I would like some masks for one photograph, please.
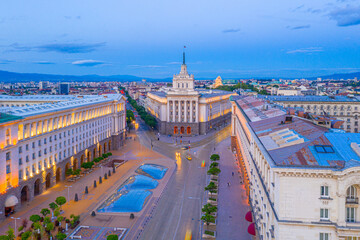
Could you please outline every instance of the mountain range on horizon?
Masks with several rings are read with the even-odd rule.
[[[101,81],[141,81],[143,78],[150,82],[171,82],[173,78],[148,78],[140,77],[132,75],[112,75],[108,76],[94,75],[83,75],[79,76],[73,75],[44,74],[34,73],[20,73],[5,71],[0,70],[0,82],[11,82],[40,81],[49,81],[54,82],[59,81],[63,82],[72,81],[92,81],[96,82]],[[339,80],[344,79],[352,79],[356,78],[360,79],[360,72],[354,72],[350,73],[335,73],[331,75],[319,76],[307,78],[309,80],[313,80],[318,78]],[[251,79],[249,78],[235,77],[233,78],[224,78],[227,79]],[[214,79],[217,77],[211,78],[199,78],[196,80]],[[287,79],[284,76],[283,79]],[[259,79],[263,79],[265,78],[257,78]],[[290,79],[295,79],[293,78],[287,78]],[[255,76],[254,79],[257,79]]]

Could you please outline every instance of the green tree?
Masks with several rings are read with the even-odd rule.
[[[220,156],[217,154],[212,154],[210,158],[212,161],[216,161],[220,159]]]
[[[64,233],[59,232],[56,236],[56,237],[58,240],[62,240],[66,239],[67,235]]]
[[[212,162],[210,166],[210,168],[217,167],[219,164],[216,162]]]
[[[212,205],[208,203],[209,204],[205,204],[202,209],[202,212],[209,214],[216,212],[217,212],[217,207]]]
[[[61,206],[65,204],[66,202],[66,198],[62,196],[58,196],[60,197],[57,197],[55,201],[60,207],[61,209]]]
[[[35,214],[31,216],[30,215],[30,219],[29,217],[30,221],[32,221],[34,223],[38,222],[42,219],[41,218],[39,215]]]
[[[53,229],[54,231],[54,223],[50,222],[51,223],[47,223],[46,228],[45,228],[48,233],[50,233]]]
[[[114,234],[110,235],[108,235],[107,238],[107,240],[118,240],[118,236]]]
[[[211,196],[214,192],[215,194],[217,190],[217,187],[214,182],[210,182],[208,186],[205,187],[205,191],[209,191],[211,194]]]
[[[6,233],[8,237],[9,240],[14,240],[15,238],[14,229],[9,226],[8,229],[8,231]]]
[[[210,168],[207,172],[208,175],[217,175],[222,171],[218,168],[214,167],[212,168]]]
[[[50,210],[48,208],[43,208],[40,212],[45,218],[49,213],[50,215]]]
[[[28,231],[24,232],[21,236],[21,240],[27,240],[31,237],[32,233],[31,231]]]
[[[201,221],[202,219],[206,224],[207,226],[211,223],[215,222],[215,217],[207,213],[206,213],[201,217]]]
[[[9,240],[9,239],[7,235],[0,235],[0,240]]]

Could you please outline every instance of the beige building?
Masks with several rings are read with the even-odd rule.
[[[212,129],[230,123],[231,109],[231,104],[228,98],[235,93],[217,90],[194,89],[194,75],[187,74],[187,66],[183,60],[180,73],[173,76],[173,87],[169,89],[165,88],[159,91],[153,92],[148,92],[145,107],[157,120],[160,134],[183,135],[192,135],[205,134]]]
[[[360,101],[358,97],[336,96],[281,96],[267,96],[259,95],[258,97],[262,99],[266,100],[270,102],[276,103],[286,108],[290,107],[295,108],[303,108],[304,112],[309,112],[315,114],[321,115],[325,113],[331,117],[335,117],[346,122],[342,125],[342,129],[348,132],[358,133],[360,129],[359,125],[360,107]]]
[[[330,129],[317,125],[313,122],[297,116],[288,115],[278,108],[274,108],[262,100],[251,96],[237,96],[232,98],[232,148],[237,157],[244,178],[250,205],[252,209],[253,223],[256,227],[258,239],[295,240],[359,240],[360,232],[360,210],[359,206],[360,184],[360,134]]]
[[[90,161],[113,149],[119,149],[123,144],[126,124],[125,97],[119,94],[83,96],[48,96],[42,95],[13,97],[9,96],[1,98],[0,103],[6,106],[16,104],[30,106],[14,107],[0,107],[0,219],[9,214],[25,203],[32,200],[35,196],[65,179],[65,173],[68,168],[78,169],[83,162]]]

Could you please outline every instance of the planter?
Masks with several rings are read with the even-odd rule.
[[[210,175],[210,178],[213,179],[218,179],[218,175]]]
[[[216,232],[205,230],[202,236],[202,237],[204,240],[208,240],[211,239],[211,240],[216,238]]]
[[[218,206],[217,201],[209,200],[208,198],[207,203],[209,203],[214,206],[217,206],[217,204]]]
[[[209,224],[208,226],[205,222],[204,224],[203,227],[204,225],[204,230],[207,230],[215,232],[216,230],[216,223],[209,223]]]

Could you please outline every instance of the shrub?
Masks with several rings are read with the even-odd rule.
[[[212,231],[206,230],[205,230],[205,234],[213,236],[216,234]]]
[[[81,164],[81,167],[87,169],[89,169],[93,167],[94,163],[95,162],[85,162]]]
[[[212,168],[210,168],[207,172],[208,175],[217,175],[222,171],[218,168],[214,167]]]
[[[67,176],[73,175],[73,170],[70,168],[65,171],[67,172],[65,172]]]
[[[21,234],[21,240],[27,240],[31,237],[32,233],[31,231],[27,231]]]
[[[105,152],[103,155],[102,153],[102,157],[105,158],[108,156]]]
[[[110,235],[108,235],[107,238],[107,240],[118,240],[118,236],[114,234]]]
[[[80,175],[81,171],[80,169],[77,169],[73,171],[73,174],[76,175]]]
[[[205,204],[202,209],[202,212],[209,214],[216,212],[217,212],[217,207],[210,204]]]
[[[210,166],[210,168],[217,167],[219,164],[216,162],[212,162]]]
[[[18,229],[19,233],[20,232],[24,229],[24,226],[20,226]]]
[[[107,154],[110,156],[112,156],[112,153],[110,152]]]
[[[41,218],[40,216],[35,214],[35,215],[30,216],[29,220],[30,218],[30,222],[31,221],[34,223],[38,222],[42,219]]]
[[[95,162],[97,163],[101,161],[100,160],[99,158],[95,158],[94,161]]]
[[[102,157],[97,158],[101,161],[105,158]]]
[[[60,197],[57,197],[55,201],[60,207],[64,204],[66,203],[66,198],[62,196],[58,196]]]
[[[48,208],[43,208],[40,212],[45,218],[49,213],[50,215],[50,210]]]
[[[209,214],[205,213],[201,218],[201,220],[202,220],[207,224],[205,225],[209,225],[209,224],[214,222],[215,221],[215,217]]]
[[[63,240],[68,236],[64,233],[59,232],[56,236],[57,239],[59,240]]]

